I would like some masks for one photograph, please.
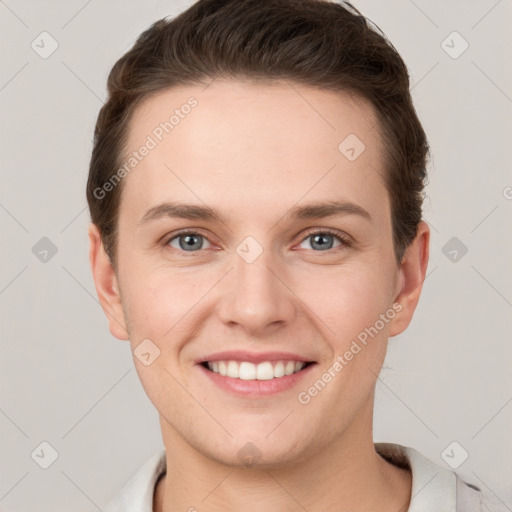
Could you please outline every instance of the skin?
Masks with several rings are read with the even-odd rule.
[[[411,493],[411,473],[387,462],[374,450],[372,428],[375,383],[385,357],[388,338],[401,333],[410,323],[420,295],[428,261],[429,227],[422,222],[400,265],[394,256],[389,197],[382,180],[384,152],[372,105],[359,98],[285,82],[261,85],[217,79],[209,86],[186,86],[161,92],[141,103],[130,122],[126,154],[140,147],[155,127],[192,95],[199,103],[124,180],[119,216],[118,265],[114,272],[95,225],[90,225],[90,262],[98,295],[114,337],[130,341],[132,350],[147,337],[160,349],[160,356],[147,367],[134,356],[134,363],[144,389],[159,412],[168,470],[155,489],[154,506],[157,512],[239,510],[289,511],[294,510],[407,511]],[[257,399],[232,395],[213,385],[194,361],[215,352],[233,349],[294,352],[317,362],[308,375],[293,389]],[[358,334],[374,324],[395,302],[402,310],[306,405],[298,403],[297,394],[311,386],[349,347]],[[226,222],[189,220],[166,217],[139,225],[147,210],[169,200],[208,206],[225,216]],[[294,206],[325,200],[345,200],[366,209],[372,220],[356,214],[290,221],[284,215]],[[184,252],[176,237],[169,245],[163,237],[183,228],[193,228],[204,236],[202,248]],[[337,148],[351,132],[367,146],[357,160],[349,161]],[[309,228],[338,230],[351,244],[327,236],[332,248],[321,250],[308,233]],[[247,236],[253,236],[264,252],[249,264],[235,250]],[[247,468],[236,454],[248,441],[256,446],[262,458]]]

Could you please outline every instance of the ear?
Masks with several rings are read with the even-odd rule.
[[[109,258],[104,248],[98,228],[95,224],[90,224],[88,232],[90,245],[89,254],[89,258],[97,295],[103,310],[108,319],[110,332],[115,337],[121,340],[129,340],[129,334],[127,329],[116,275]]]
[[[421,221],[418,225],[416,236],[406,250],[399,267],[399,274],[397,282],[397,288],[394,301],[396,305],[397,314],[390,323],[390,328],[389,335],[392,336],[398,335],[406,329],[410,323],[419,300],[428,265],[429,253],[430,230],[427,222]]]

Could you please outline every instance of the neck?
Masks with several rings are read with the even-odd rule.
[[[357,418],[343,434],[312,454],[290,464],[261,469],[229,466],[207,457],[192,447],[161,417],[161,424],[167,460],[167,473],[158,483],[155,494],[154,512],[196,511],[207,512],[243,510],[249,512],[261,511],[262,507],[271,512],[285,512],[303,509],[312,512],[327,510],[359,512],[371,510],[406,512],[410,503],[412,479],[409,471],[391,464],[375,452],[372,435],[372,408]]]

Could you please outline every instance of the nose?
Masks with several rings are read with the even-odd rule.
[[[272,255],[272,251],[269,249],[264,251],[253,261],[246,259],[235,252],[233,256],[234,267],[225,280],[221,301],[218,312],[221,320],[230,327],[237,326],[245,331],[246,335],[255,336],[272,332],[294,322],[298,309],[297,305],[298,299],[291,289],[283,266],[279,263],[278,258]]]

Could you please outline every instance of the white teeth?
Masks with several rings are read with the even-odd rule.
[[[292,361],[288,361],[285,368],[285,375],[289,375],[295,372],[295,363]]]
[[[241,362],[239,368],[239,375],[235,376],[241,379],[246,380],[252,380],[256,379],[256,367],[253,363],[247,362]]]
[[[269,380],[273,378],[274,378],[273,367],[271,363],[269,362],[265,362],[258,364],[258,365],[256,369],[256,376],[257,380]]]
[[[285,370],[284,363],[280,361],[276,363],[276,364],[273,371],[274,373],[274,377],[279,378],[277,377],[281,377],[285,375]]]
[[[228,377],[237,378],[239,377],[239,371],[238,364],[234,361],[229,361],[227,365],[227,372],[226,374]]]
[[[273,362],[267,361],[257,364],[245,361],[240,362],[230,360],[226,361],[220,361],[208,362],[207,365],[210,370],[223,376],[245,380],[270,380],[274,378],[278,378],[296,373],[304,368],[306,363],[298,361],[277,361]]]

